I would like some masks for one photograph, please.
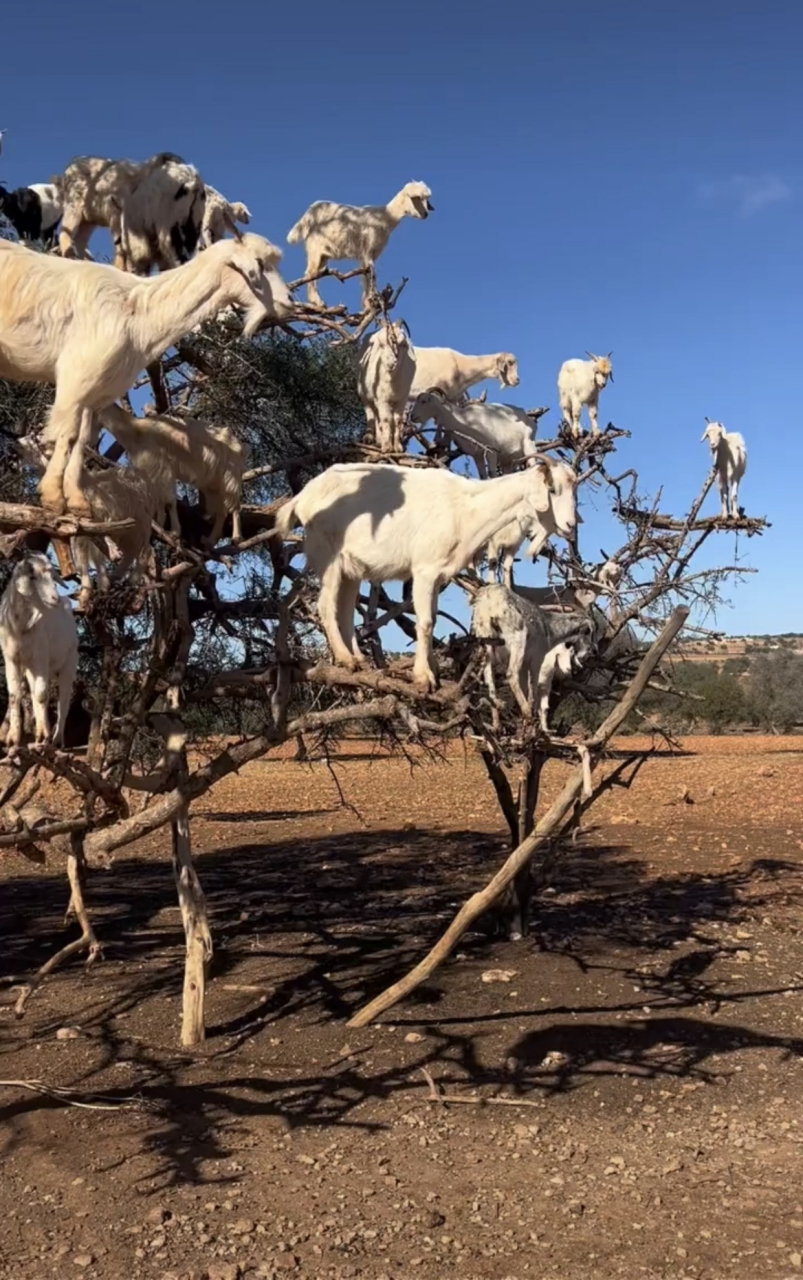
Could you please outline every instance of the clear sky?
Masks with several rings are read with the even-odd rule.
[[[740,498],[750,515],[768,515],[774,526],[760,540],[721,536],[715,561],[742,560],[760,571],[735,588],[718,622],[729,632],[803,631],[800,534],[803,426],[798,398],[803,286],[803,4],[796,0],[678,0],[667,6],[647,0],[455,3],[446,0],[280,4],[262,2],[118,5],[79,0],[70,8],[43,0],[4,11],[0,127],[8,127],[0,178],[11,186],[46,180],[76,154],[141,157],[162,149],[179,152],[230,198],[249,204],[255,229],[284,246],[287,278],[303,273],[302,250],[284,245],[287,231],[313,199],[382,203],[411,178],[429,183],[436,211],[426,223],[403,222],[380,263],[380,283],[410,276],[400,309],[421,345],[449,345],[468,352],[513,350],[519,358],[522,386],[504,396],[523,406],[552,405],[541,434],[556,422],[556,371],[566,357],[613,349],[614,381],[601,398],[601,418],[633,431],[620,453],[621,465],[638,467],[645,490],[664,486],[664,508],[677,511],[695,494],[709,464],[701,438],[704,414],[745,435],[750,459]],[[585,556],[614,545],[609,526],[586,509]],[[335,301],[341,286],[324,281],[323,295]]]

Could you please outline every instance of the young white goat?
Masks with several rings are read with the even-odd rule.
[[[576,437],[581,431],[580,417],[583,405],[587,408],[593,434],[598,432],[598,401],[600,392],[613,377],[609,351],[608,356],[600,357],[589,353],[590,360],[575,359],[567,360],[561,367],[558,377],[558,387],[560,406],[564,417]]]
[[[538,702],[541,727],[547,729],[546,714],[553,681],[565,666],[578,665],[590,650],[593,640],[593,624],[583,612],[549,612],[529,603],[503,586],[494,584],[483,588],[476,594],[473,604],[472,629],[477,637],[486,641],[488,650],[484,673],[492,703],[498,705],[493,670],[507,664],[507,681],[524,718],[532,719],[534,702]],[[562,650],[556,653],[555,647],[570,644],[575,651],[572,659]]]
[[[224,238],[228,230],[237,233],[235,224],[249,225],[252,216],[246,205],[240,202],[230,202],[216,189],[206,183],[206,201],[200,240],[200,248],[206,248]]]
[[[411,398],[428,391],[439,390],[447,401],[459,401],[471,386],[491,378],[497,378],[501,388],[517,386],[520,382],[516,357],[510,353],[477,356],[465,355],[453,349],[415,347],[415,373],[410,394]]]
[[[133,191],[113,200],[117,215],[112,220],[110,229],[115,247],[114,264],[120,269],[147,277],[154,268],[169,270],[189,261],[198,247],[205,212],[206,190],[198,171],[191,165],[168,159],[164,164],[153,169]]]
[[[357,385],[358,393],[365,410],[368,426],[367,438],[372,440],[385,452],[400,452],[402,448],[401,436],[405,410],[415,369],[414,350],[402,322],[384,323],[363,343],[358,371]]]
[[[522,409],[509,405],[473,401],[463,404],[448,403],[435,391],[418,396],[410,412],[410,421],[424,426],[431,418],[438,428],[454,440],[463,451],[473,458],[481,478],[496,475],[499,467],[507,467],[537,457],[537,451],[534,438],[535,425],[532,418]]]
[[[288,233],[287,240],[292,245],[304,243],[307,259],[305,275],[317,274],[331,261],[355,261],[367,271],[363,279],[363,303],[367,303],[374,285],[374,265],[384,250],[392,232],[405,216],[425,220],[434,208],[430,202],[431,190],[422,182],[408,182],[386,206],[350,206],[327,201],[315,201]],[[324,306],[316,281],[310,281],[307,287],[308,301],[314,305]]]
[[[723,519],[739,516],[738,497],[739,484],[746,471],[747,459],[747,451],[744,439],[740,433],[726,431],[721,422],[711,422],[706,418],[707,426],[702,436],[702,441],[708,441],[713,457],[721,502],[721,515]]]
[[[181,533],[176,502],[176,480],[193,485],[203,497],[206,514],[214,520],[209,542],[213,548],[219,539],[227,516],[232,515],[234,540],[241,538],[240,507],[244,461],[244,447],[228,428],[214,426],[202,420],[163,415],[137,418],[116,405],[112,405],[98,413],[99,421],[118,441],[126,451],[132,464],[146,477],[154,495],[158,511],[157,518],[163,520],[165,508],[169,511],[171,531]]]
[[[36,741],[41,744],[49,740],[48,694],[51,679],[58,680],[58,710],[54,739],[55,745],[61,745],[77,666],[78,642],[75,620],[69,601],[59,596],[56,584],[57,574],[47,557],[40,553],[29,553],[15,568],[0,602],[0,645],[3,653],[9,701],[7,742],[9,746],[19,746],[22,738],[22,710],[23,680],[27,681],[33,705]]]
[[[289,317],[294,310],[286,285],[275,270],[282,252],[260,236],[246,234],[239,240],[223,240],[180,268],[149,278],[140,278],[104,265],[73,261],[30,251],[20,246],[0,240],[0,377],[13,380],[55,382],[56,393],[48,430],[56,445],[40,487],[43,504],[61,513],[67,504],[76,515],[89,515],[89,504],[79,490],[66,491],[65,468],[74,450],[83,458],[84,445],[92,436],[92,411],[107,407],[132,386],[138,373],[198,323],[217,314],[228,303],[245,309],[244,336],[251,337],[267,319]]]
[[[564,539],[574,537],[576,475],[570,467],[538,459],[534,465],[518,473],[489,481],[470,480],[443,469],[422,470],[391,465],[337,464],[313,479],[279,511],[275,531],[285,538],[296,521],[304,525],[307,566],[320,577],[319,615],[336,662],[352,668],[364,662],[354,635],[354,611],[361,580],[379,583],[412,578],[417,637],[414,670],[415,685],[424,693],[437,685],[432,663],[432,635],[439,591],[448,580],[471,562],[478,550],[518,508],[535,518],[547,517]]]

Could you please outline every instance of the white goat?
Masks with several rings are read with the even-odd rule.
[[[57,443],[40,487],[43,504],[60,512],[67,506],[78,515],[88,515],[91,507],[79,490],[67,493],[64,476],[68,460],[76,450],[80,461],[93,429],[92,412],[108,406],[131,387],[140,371],[154,361],[179,338],[231,302],[245,309],[244,336],[251,337],[268,318],[291,316],[294,308],[285,284],[275,270],[282,252],[260,236],[246,234],[239,240],[223,240],[186,265],[154,277],[140,278],[106,266],[35,253],[12,243],[0,241],[0,377],[13,380],[55,382],[56,393],[48,430]]]
[[[746,471],[747,459],[747,451],[744,439],[740,433],[726,431],[721,422],[711,422],[706,418],[707,426],[702,436],[702,441],[707,441],[711,449],[721,501],[721,515],[723,519],[739,516],[738,497],[739,484]]]
[[[115,267],[147,277],[154,268],[169,270],[190,260],[198,247],[205,211],[206,189],[198,171],[193,166],[171,160],[154,169],[133,191],[114,201],[117,213],[111,224],[112,237],[115,247]]]
[[[291,229],[286,238],[291,245],[304,243],[306,251],[306,275],[316,275],[331,261],[355,261],[367,271],[363,279],[363,303],[367,304],[374,286],[374,265],[384,250],[392,232],[405,216],[425,220],[434,208],[430,202],[431,190],[422,182],[408,182],[386,206],[354,206],[325,201],[314,202]],[[306,293],[310,304],[324,306],[316,281],[309,281]]]
[[[58,710],[54,739],[55,745],[61,745],[77,666],[78,642],[75,620],[69,601],[59,596],[56,585],[57,573],[47,557],[40,553],[29,553],[15,568],[0,602],[0,645],[3,653],[9,701],[8,714],[8,746],[19,746],[22,738],[22,707],[23,679],[27,681],[33,705],[36,741],[42,744],[49,739],[48,693],[51,679],[58,680]]]
[[[608,356],[600,357],[589,353],[590,360],[575,359],[567,360],[561,367],[558,377],[558,391],[561,410],[574,436],[579,435],[581,431],[580,418],[583,405],[587,406],[592,432],[598,434],[598,405],[599,393],[613,377],[609,351]]]
[[[524,718],[532,718],[534,701],[538,701],[541,727],[546,729],[546,711],[555,674],[573,662],[578,666],[593,644],[593,624],[583,612],[549,612],[529,603],[503,586],[494,584],[483,588],[476,595],[473,603],[472,630],[477,637],[486,641],[488,652],[484,672],[486,682],[493,704],[497,705],[493,668],[507,663],[507,681]],[[563,650],[554,654],[555,647],[569,643],[576,652],[571,660]],[[542,687],[542,671],[546,694]]]
[[[481,478],[496,475],[499,467],[507,467],[537,457],[537,451],[534,438],[535,425],[532,418],[522,409],[509,405],[473,401],[463,404],[447,403],[436,391],[419,395],[411,410],[410,421],[424,426],[431,418],[438,428],[455,440],[461,450],[473,458]]]
[[[97,415],[102,426],[114,436],[126,451],[131,462],[148,481],[154,496],[159,520],[163,519],[165,507],[169,511],[171,528],[174,533],[181,533],[176,502],[176,480],[193,485],[203,497],[206,514],[214,520],[209,542],[213,548],[219,540],[227,515],[233,515],[233,539],[241,539],[240,506],[244,465],[244,447],[228,428],[215,426],[202,420],[163,415],[137,418],[116,405],[111,405]]]
[[[279,511],[275,531],[284,538],[297,521],[305,526],[305,549],[308,567],[320,577],[319,615],[336,662],[352,668],[364,662],[354,636],[354,611],[361,581],[413,580],[412,595],[416,618],[415,684],[423,693],[435,687],[436,679],[432,664],[432,634],[439,590],[450,578],[470,563],[477,552],[518,507],[534,517],[549,516],[561,537],[572,539],[575,527],[575,474],[568,466],[554,466],[541,458],[529,469],[491,481],[468,480],[443,469],[424,470],[392,465],[336,464],[312,480]]]
[[[402,448],[401,437],[405,410],[415,369],[414,350],[402,322],[384,323],[368,338],[361,351],[357,382],[358,393],[365,410],[368,425],[367,438],[372,440],[385,452],[400,452]]]
[[[520,382],[516,357],[510,353],[477,356],[465,355],[453,349],[415,347],[415,374],[410,394],[412,399],[422,393],[438,389],[448,401],[458,401],[472,385],[496,377],[501,388],[517,386]]]
[[[119,223],[120,211],[142,183],[148,180],[153,173],[170,164],[184,165],[182,158],[170,152],[161,152],[144,161],[116,160],[99,157],[78,157],[69,163],[58,181],[62,191],[63,213],[59,245],[62,256],[83,257],[93,231],[97,227],[113,228],[113,236],[119,237]]]
[[[237,233],[235,224],[249,225],[252,216],[246,205],[240,202],[230,202],[216,189],[206,183],[206,201],[200,240],[200,248],[206,248],[224,238],[227,231]]]

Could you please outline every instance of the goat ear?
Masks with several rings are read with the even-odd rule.
[[[224,210],[223,218],[226,228],[231,231],[237,241],[242,243],[243,236],[239,229],[234,222]]]

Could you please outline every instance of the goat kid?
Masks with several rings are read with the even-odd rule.
[[[40,553],[29,553],[15,568],[0,602],[0,645],[3,653],[9,701],[7,745],[13,747],[21,745],[23,722],[22,711],[23,681],[27,682],[33,705],[36,743],[46,743],[50,736],[48,696],[51,679],[58,680],[58,708],[54,739],[55,745],[61,745],[77,667],[78,641],[74,615],[69,601],[59,596],[56,584],[58,575],[47,557]]]

